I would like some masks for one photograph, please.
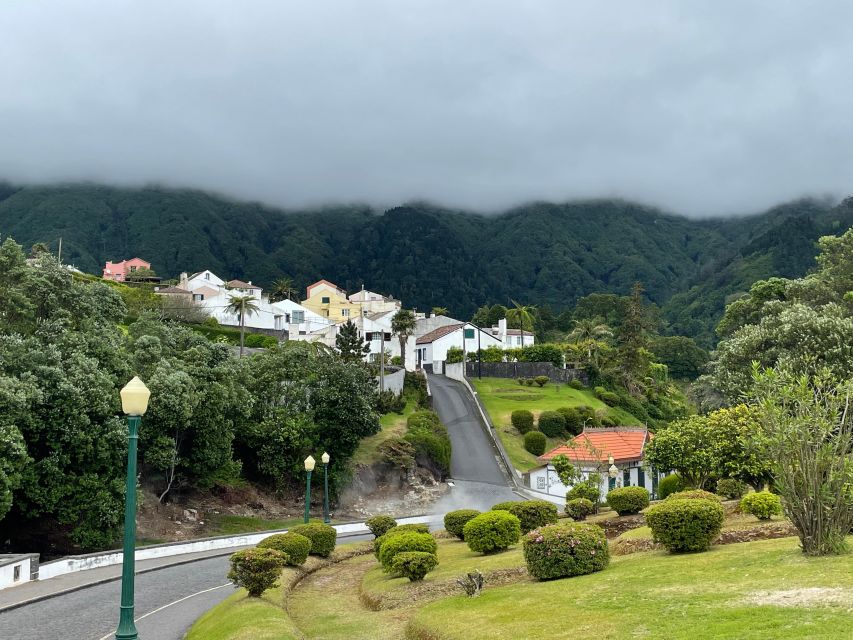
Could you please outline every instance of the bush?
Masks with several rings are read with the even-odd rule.
[[[402,360],[401,356],[393,356],[391,359],[391,365],[397,366],[401,366],[402,364]]]
[[[386,533],[391,529],[397,526],[397,522],[393,517],[385,515],[378,515],[367,520],[365,524],[374,536],[374,538],[380,537]]]
[[[545,386],[550,380],[549,376],[541,375],[540,376],[536,376],[534,377],[534,381],[540,388]]]
[[[437,414],[432,411],[419,411],[410,415],[407,421],[407,431],[403,438],[414,446],[416,460],[422,466],[443,477],[450,472],[451,445],[446,427],[442,424]]]
[[[514,501],[501,503],[497,504],[492,507],[492,511],[507,511],[515,516],[520,520],[521,533],[526,533],[531,530],[549,524],[556,523],[558,519],[558,513],[555,505],[545,500],[528,500],[524,501]]]
[[[525,383],[525,379],[520,377],[521,378],[517,378],[517,381],[519,385],[523,386]]]
[[[445,362],[448,364],[459,363],[463,362],[464,356],[464,352],[462,348],[453,346],[447,349]]]
[[[219,327],[219,322],[215,317],[211,316],[202,321],[202,325],[209,327],[215,328]]]
[[[739,480],[730,478],[728,479],[722,479],[717,482],[716,489],[717,494],[728,499],[740,499],[746,492],[747,488],[745,484]]]
[[[413,469],[416,465],[415,457],[417,452],[414,445],[410,442],[399,437],[390,437],[381,443],[377,448],[381,461],[403,469]]]
[[[582,381],[578,379],[573,379],[568,382],[569,386],[574,389],[579,390],[583,390],[585,387]]]
[[[379,556],[379,552],[382,544],[392,536],[410,532],[421,533],[429,533],[429,524],[405,524],[393,527],[385,532],[387,533],[374,539],[374,554],[378,560]]]
[[[545,411],[540,414],[538,421],[538,429],[548,437],[558,437],[564,434],[566,430],[566,425],[565,418],[559,413],[555,411]]]
[[[714,539],[719,535],[725,516],[724,509],[720,503],[704,499],[673,499],[669,498],[646,510],[645,519],[652,532],[654,541],[662,544],[669,550],[673,552],[702,551],[707,550]]]
[[[722,501],[721,497],[713,493],[707,491],[696,489],[691,489],[670,494],[666,499],[668,500],[675,499],[682,499],[705,500],[717,503],[721,503]]]
[[[520,520],[514,515],[506,511],[498,510],[484,513],[473,518],[464,525],[463,530],[464,539],[472,551],[486,553],[501,551],[518,542],[521,534]]]
[[[587,517],[595,512],[595,504],[586,498],[578,498],[567,501],[565,508],[565,511],[568,516],[577,521],[585,520]]]
[[[762,520],[769,520],[773,515],[782,515],[782,507],[780,497],[767,491],[761,491],[747,494],[741,499],[740,506],[741,511],[751,514]]]
[[[567,432],[572,436],[581,434],[583,427],[583,423],[581,415],[575,407],[562,407],[555,410],[562,415],[565,421],[565,427]]]
[[[394,556],[402,552],[417,551],[435,554],[437,553],[437,544],[434,538],[428,533],[408,532],[402,533],[385,538],[380,547],[379,554],[379,560],[385,572],[392,572]]]
[[[412,582],[421,580],[438,565],[438,559],[437,554],[419,551],[407,551],[397,553],[393,558],[391,568],[391,572],[395,575],[408,578]]]
[[[612,416],[608,414],[604,414],[600,419],[601,425],[603,427],[611,427],[618,426],[618,420]]]
[[[576,408],[581,418],[581,424],[582,428],[589,427],[595,427],[600,426],[600,421],[598,415],[594,409],[585,405],[577,406]]]
[[[525,384],[528,386],[532,386],[534,384],[534,380],[531,378],[526,378],[525,380]]]
[[[639,513],[642,510],[649,506],[649,492],[644,488],[636,486],[629,486],[612,490],[607,495],[607,504],[616,511],[620,516]]]
[[[614,392],[608,391],[603,387],[597,386],[594,390],[594,395],[606,404],[612,407],[620,404],[620,396]]]
[[[310,539],[297,533],[289,532],[281,534],[274,534],[262,540],[256,548],[273,549],[285,554],[288,558],[287,564],[293,566],[302,565],[306,560],[310,552],[312,544]]]
[[[534,423],[534,416],[529,410],[514,410],[511,415],[511,423],[521,434],[525,434],[533,429]]]
[[[467,522],[481,513],[480,511],[472,509],[462,509],[449,512],[444,516],[444,525],[447,532],[464,541],[463,529]]]
[[[237,552],[231,555],[230,560],[231,569],[226,577],[235,584],[246,589],[251,597],[259,597],[268,589],[275,587],[282,570],[287,564],[289,560],[285,554],[273,549],[255,548]]]
[[[582,481],[574,485],[566,494],[566,500],[569,501],[577,499],[586,499],[593,503],[593,505],[598,505],[600,501],[600,486],[596,483],[586,481]]]
[[[311,546],[310,555],[324,557],[328,557],[335,550],[337,532],[332,526],[317,522],[294,526],[289,532],[304,536],[311,541]]]
[[[539,431],[529,431],[524,436],[524,447],[528,452],[537,457],[543,455],[545,452],[547,444],[547,440],[545,435]]]
[[[660,480],[658,486],[658,498],[663,499],[674,493],[682,491],[684,488],[684,484],[682,478],[677,474],[670,474]]]
[[[541,580],[583,575],[603,570],[609,564],[609,554],[607,541],[603,529],[594,525],[570,523],[565,523],[542,527],[529,532],[523,540],[523,549],[528,571],[530,575]]]

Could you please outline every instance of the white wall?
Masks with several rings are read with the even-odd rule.
[[[566,487],[559,479],[553,466],[549,464],[545,467],[540,467],[530,472],[530,488],[539,491],[543,491],[552,495],[564,497],[570,487]],[[631,463],[632,466],[628,467],[630,478],[628,486],[640,486],[638,479],[641,469],[638,463]],[[610,477],[603,472],[600,488],[600,493],[603,501],[610,490],[609,486]],[[643,485],[651,494],[653,491],[653,482],[652,473],[642,468],[644,479]],[[620,467],[618,476],[615,481],[615,489],[624,486],[624,467]],[[581,468],[585,478],[587,473],[595,470],[590,468]]]
[[[398,395],[402,393],[404,386],[406,370],[401,369],[398,371],[385,375],[383,381],[385,391],[390,390]]]
[[[460,381],[464,380],[465,374],[464,376],[465,367],[464,363],[460,362],[461,363],[452,363],[444,365],[444,374],[449,378]]]
[[[31,569],[31,558],[25,556],[13,562],[0,566],[0,589],[25,583],[30,581]],[[14,580],[15,567],[20,567],[20,573],[18,581]]]

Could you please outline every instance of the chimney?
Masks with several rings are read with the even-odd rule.
[[[181,272],[179,278],[179,286],[182,288],[188,288],[188,276],[187,272]]]

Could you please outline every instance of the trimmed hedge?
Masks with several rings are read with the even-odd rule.
[[[566,421],[562,414],[556,411],[545,411],[540,414],[538,421],[538,429],[548,437],[558,437],[564,434],[566,430]]]
[[[590,501],[597,507],[601,500],[600,492],[600,488],[598,484],[590,483],[586,481],[581,481],[574,485],[566,494],[566,500],[569,501],[582,498]]]
[[[530,431],[524,434],[524,447],[526,451],[537,457],[544,454],[547,446],[547,438],[541,431]]]
[[[419,551],[405,551],[396,554],[393,558],[391,568],[391,572],[395,575],[408,578],[411,582],[423,580],[427,573],[433,570],[438,564],[438,559],[437,554]]]
[[[674,493],[682,491],[684,488],[684,483],[681,477],[677,474],[670,474],[660,480],[658,486],[658,495],[660,499],[664,499]]]
[[[566,502],[565,511],[568,516],[577,521],[585,520],[587,517],[595,512],[595,505],[590,500],[583,498],[577,498]]]
[[[525,434],[533,429],[534,425],[534,417],[531,411],[521,409],[523,410],[514,410],[511,415],[511,423],[521,434]]]
[[[721,503],[723,498],[713,493],[699,489],[691,489],[674,493],[667,496],[666,500],[675,499],[683,499],[706,500],[717,503]]]
[[[612,508],[621,516],[639,513],[643,509],[649,506],[649,493],[645,488],[636,486],[629,486],[612,490],[607,495],[607,503]]]
[[[609,564],[609,551],[604,531],[601,527],[587,524],[566,523],[546,526],[529,532],[523,540],[523,550],[528,571],[532,577],[542,580],[583,575],[603,570]]]
[[[286,555],[274,549],[256,548],[236,552],[229,557],[231,567],[227,577],[233,583],[246,589],[251,597],[260,597],[265,590],[275,587],[282,570],[286,566],[289,560]]]
[[[769,520],[773,515],[782,515],[782,507],[780,497],[767,491],[762,491],[748,494],[741,499],[740,506],[741,511],[751,514],[761,520]]]
[[[396,520],[392,517],[385,515],[378,515],[367,520],[365,524],[374,536],[374,538],[380,537],[393,528],[397,526]]]
[[[747,487],[744,483],[736,479],[729,478],[718,480],[716,487],[716,493],[721,496],[728,499],[739,499],[746,493]]]
[[[492,507],[492,511],[507,511],[515,516],[520,520],[521,533],[526,533],[536,528],[557,522],[558,518],[558,512],[555,505],[545,500],[528,500],[524,501],[519,501],[499,503]]]
[[[555,410],[564,417],[566,430],[571,436],[579,435],[583,429],[583,420],[579,411],[573,407],[561,407]]]
[[[306,560],[311,550],[312,544],[310,539],[297,533],[289,532],[279,534],[275,534],[263,539],[257,546],[257,548],[264,548],[273,549],[281,552],[288,557],[287,564],[293,566],[302,565]]]
[[[585,387],[582,381],[578,379],[573,379],[568,382],[569,386],[574,389],[579,390],[583,390]]]
[[[444,525],[447,532],[464,541],[463,529],[467,522],[481,513],[480,511],[472,509],[462,509],[449,512],[444,516]]]
[[[408,532],[425,533],[429,534],[429,524],[406,524],[393,527],[387,531],[384,535],[374,539],[374,554],[378,560],[379,557],[379,553],[382,543],[392,536]]]
[[[392,572],[394,556],[402,552],[417,551],[435,554],[437,553],[437,543],[431,534],[414,532],[406,532],[400,534],[391,536],[385,539],[381,545],[379,552],[379,561],[385,572]]]
[[[539,375],[541,376],[536,376],[534,377],[534,381],[540,388],[545,386],[549,381],[550,383],[550,379],[548,376],[544,375]]]
[[[506,511],[498,510],[487,512],[477,516],[466,523],[463,528],[464,540],[472,551],[486,553],[491,553],[503,550],[518,542],[521,534],[520,520],[514,515]]]
[[[332,526],[317,522],[294,526],[288,532],[298,534],[307,538],[311,541],[311,546],[310,555],[324,557],[328,557],[335,550],[337,532]]]
[[[720,503],[704,499],[667,499],[648,509],[645,514],[645,519],[652,532],[654,541],[662,544],[671,552],[703,551],[708,549],[712,541],[719,535],[725,516],[724,509]]]

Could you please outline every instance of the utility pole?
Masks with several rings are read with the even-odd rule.
[[[478,346],[478,379],[482,379],[482,355],[480,330],[477,326]]]
[[[59,238],[58,253],[58,261],[61,265],[62,259],[62,237]]]

